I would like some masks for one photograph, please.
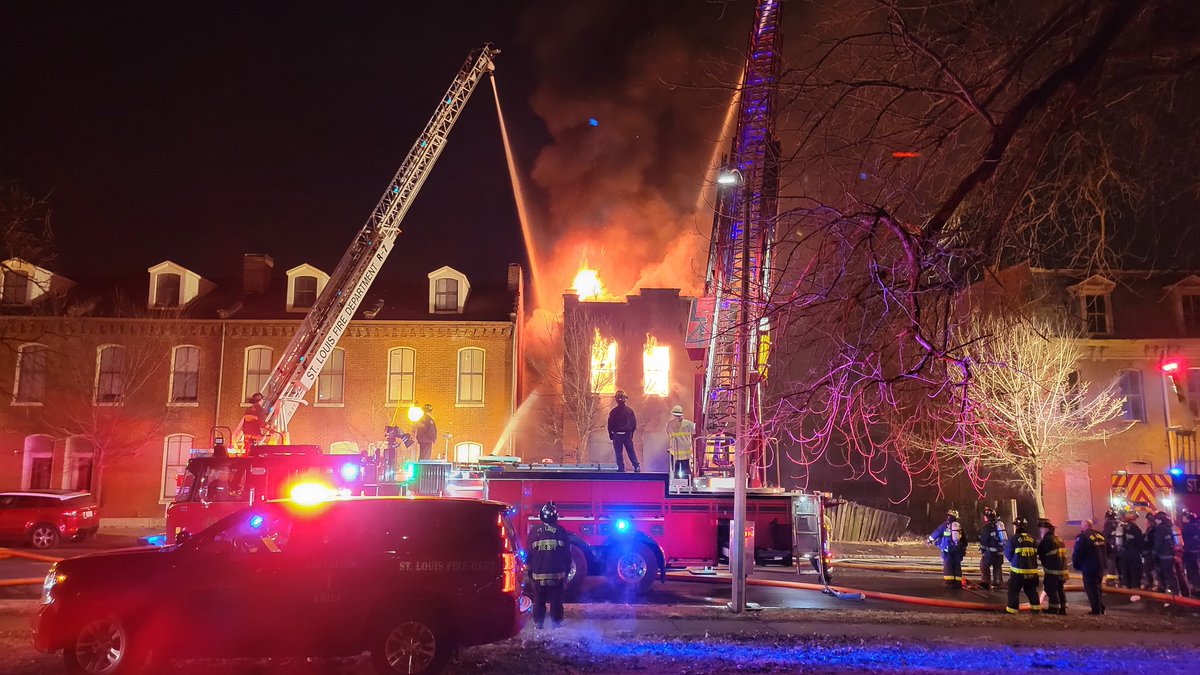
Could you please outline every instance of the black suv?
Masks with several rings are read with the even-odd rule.
[[[530,602],[522,596],[523,557],[503,503],[447,498],[344,498],[307,505],[287,501],[260,503],[230,515],[196,535],[172,546],[107,552],[65,560],[52,567],[44,585],[41,608],[35,620],[34,645],[40,651],[62,650],[69,671],[94,675],[114,675],[147,670],[156,659],[211,656],[228,657],[347,656],[368,652],[382,673],[433,673],[440,669],[455,648],[501,640],[518,634],[529,616]]]

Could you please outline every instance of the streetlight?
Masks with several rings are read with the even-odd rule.
[[[749,181],[739,168],[728,168],[719,173],[717,180],[718,185],[729,187],[740,186],[743,217],[741,227],[742,249],[741,281],[738,324],[738,359],[736,365],[738,394],[736,419],[734,469],[734,507],[733,522],[730,529],[730,569],[732,580],[731,610],[735,613],[743,613],[746,606],[746,587],[747,571],[745,567],[747,484],[747,457],[749,437],[748,410],[750,401],[748,368],[749,364],[749,281],[750,225],[751,205]]]

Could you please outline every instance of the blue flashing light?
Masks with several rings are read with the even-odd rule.
[[[161,547],[166,545],[167,541],[167,534],[161,534],[159,535],[154,535],[143,538],[142,541],[145,545]]]
[[[1181,467],[1173,467],[1168,470],[1169,474],[1175,477],[1179,477],[1183,475],[1184,471]]]
[[[631,525],[630,520],[621,518],[615,521],[615,528],[618,533],[623,534],[627,532],[631,529]]]
[[[528,556],[527,552],[523,549],[518,551],[517,556],[522,563],[526,563]]]
[[[393,195],[394,194],[398,194],[400,191],[400,190],[399,186],[394,186],[392,190]]]
[[[264,522],[264,516],[256,514],[250,518],[249,524],[251,528],[256,529],[260,528]]]
[[[355,463],[347,463],[342,466],[340,472],[341,477],[346,481],[354,481],[360,476],[360,469]]]
[[[453,102],[453,97],[449,96],[445,99],[445,103],[448,104],[452,104]]]
[[[859,175],[860,180],[866,180],[869,178],[869,174],[865,172],[861,172]]]
[[[594,127],[598,127],[599,123],[597,119],[595,118],[588,118],[588,122],[589,126]]]

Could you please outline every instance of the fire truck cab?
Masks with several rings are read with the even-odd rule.
[[[166,529],[168,541],[177,540],[183,532],[194,535],[225,516],[253,503],[292,496],[297,487],[348,496],[373,496],[377,494],[376,463],[359,455],[326,454],[316,445],[293,445],[289,446],[255,446],[244,455],[212,456],[212,451],[196,450],[177,482],[176,497],[167,508]]]

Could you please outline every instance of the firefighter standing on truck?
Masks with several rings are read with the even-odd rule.
[[[693,422],[684,418],[683,406],[677,405],[672,408],[672,419],[667,422],[666,429],[668,437],[672,476],[676,478],[691,478],[690,464],[693,454],[693,440],[695,433],[695,426]]]
[[[633,436],[637,426],[637,421],[634,412],[626,404],[628,398],[623,390],[618,390],[615,395],[616,406],[610,411],[607,426],[609,437],[613,444],[618,471],[625,472],[623,450],[627,452],[633,466],[634,472],[641,472],[640,464],[633,446]]]
[[[1041,518],[1038,523],[1040,538],[1037,548],[1037,553],[1044,571],[1044,585],[1047,597],[1047,610],[1049,614],[1067,615],[1067,607],[1064,586],[1069,577],[1065,543],[1055,534],[1055,527],[1049,519]]]
[[[944,580],[947,588],[952,589],[959,589],[963,588],[962,561],[965,554],[966,544],[958,518],[958,510],[949,510],[945,521],[928,538],[929,543],[937,545],[941,552],[943,563]]]
[[[433,409],[431,404],[424,404],[422,411],[422,416],[416,423],[414,427],[413,436],[417,442],[419,448],[418,459],[423,460],[431,460],[433,444],[437,441],[438,433],[437,426],[431,415]]]
[[[980,535],[981,562],[980,560],[981,584],[983,589],[1001,588],[1003,580],[1003,567],[1004,553],[1008,539],[1004,524],[999,521],[996,511],[990,507],[985,507],[983,513],[984,522]]]
[[[543,629],[546,612],[546,604],[549,603],[552,626],[557,627],[562,624],[564,613],[563,603],[565,590],[564,585],[571,565],[570,544],[565,530],[558,525],[558,511],[551,500],[543,506],[540,512],[541,523],[530,531],[527,538],[528,566],[534,587],[532,618],[537,629]]]
[[[1030,603],[1032,613],[1041,613],[1039,590],[1037,544],[1028,533],[1028,519],[1019,516],[1013,520],[1015,533],[1009,541],[1006,553],[1010,566],[1006,612],[1016,615],[1019,611],[1020,594],[1024,592]]]
[[[265,431],[265,410],[262,405],[263,395],[255,392],[249,399],[250,404],[243,415],[242,430],[245,448],[261,444]]]

